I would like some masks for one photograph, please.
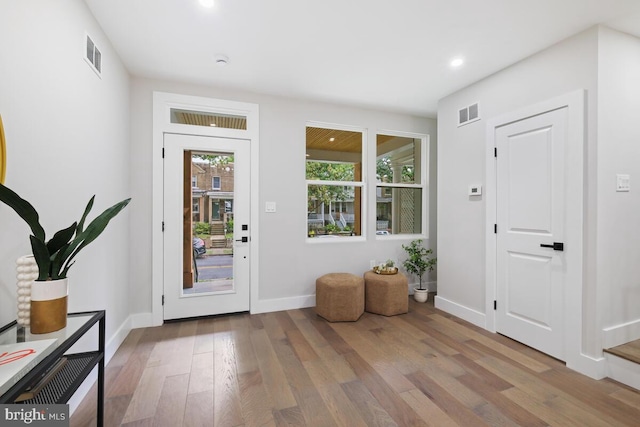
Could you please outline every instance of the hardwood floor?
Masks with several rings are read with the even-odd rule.
[[[105,426],[402,426],[640,426],[640,392],[611,380],[595,381],[567,369],[563,363],[504,337],[492,334],[438,310],[431,303],[419,304],[411,300],[409,314],[387,317],[365,313],[359,321],[351,323],[329,323],[316,316],[312,308],[256,315],[244,314],[166,324],[160,327],[133,330],[106,368]],[[95,425],[95,394],[94,390],[85,399],[71,419],[71,426]]]

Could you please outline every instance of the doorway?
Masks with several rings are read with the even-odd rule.
[[[582,329],[584,181],[585,119],[585,91],[577,91],[494,118],[487,123],[486,192],[487,225],[486,242],[486,329],[503,334],[565,361],[569,367],[580,370],[584,363],[582,356]]]
[[[246,311],[250,305],[250,193],[250,161],[249,140],[166,133],[164,137],[164,215],[165,219],[164,244],[164,320]]]

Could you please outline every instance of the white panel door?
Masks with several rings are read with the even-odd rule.
[[[250,144],[248,140],[174,134],[164,134],[164,320],[246,311],[250,309],[250,303]],[[193,256],[185,259],[184,236],[190,229],[184,226],[186,220],[188,225],[194,222],[206,222],[210,227],[211,237],[205,237],[208,246],[216,242],[226,245],[220,248],[210,248],[203,254],[196,251],[197,244],[186,243]],[[215,172],[207,173],[206,168],[192,167],[192,172],[187,174],[188,183],[185,187],[185,152],[192,152],[193,163],[200,160],[221,165]],[[197,219],[185,217],[184,203],[183,199],[185,188],[190,188],[194,207],[192,214],[198,215]],[[185,270],[191,263],[193,279],[185,279]],[[198,177],[192,185],[192,177],[200,173],[204,179]],[[232,225],[233,229],[231,239],[226,238]],[[217,225],[225,227],[215,232]]]
[[[566,268],[564,255],[565,187],[564,153],[567,136],[567,109],[563,108],[518,121],[496,129],[497,165],[497,292],[496,331],[564,361],[563,312]]]

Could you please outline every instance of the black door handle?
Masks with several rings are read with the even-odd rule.
[[[555,250],[556,251],[563,251],[564,249],[564,244],[561,242],[555,242],[551,245],[552,244],[540,244],[540,247],[551,248]]]
[[[240,239],[236,239],[236,241],[246,243],[248,242],[248,238],[249,237],[245,236]]]

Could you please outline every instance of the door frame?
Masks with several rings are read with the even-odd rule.
[[[164,243],[162,227],[164,218],[163,209],[164,197],[163,174],[163,154],[164,134],[168,133],[236,139],[246,139],[250,141],[250,162],[251,166],[250,189],[251,193],[250,204],[250,217],[251,229],[249,302],[250,308],[257,307],[259,267],[259,208],[259,106],[256,104],[154,91],[153,98],[152,196],[151,283],[151,313],[153,326],[163,325],[163,313],[162,298],[164,291],[163,261]],[[171,123],[170,116],[171,108],[244,116],[247,118],[247,129],[243,130],[189,125]]]
[[[497,222],[497,181],[495,149],[495,132],[497,128],[528,118],[558,109],[567,108],[567,143],[565,149],[565,176],[566,182],[565,201],[565,242],[568,248],[564,253],[566,264],[573,267],[567,274],[565,283],[563,328],[565,347],[565,364],[569,367],[584,373],[585,367],[581,360],[582,348],[583,261],[584,219],[584,155],[586,139],[586,94],[583,89],[495,117],[487,122],[485,143],[486,147],[486,218],[485,317],[485,329],[496,333],[496,313],[494,309],[494,302],[497,296],[497,235],[494,231],[494,226]]]

